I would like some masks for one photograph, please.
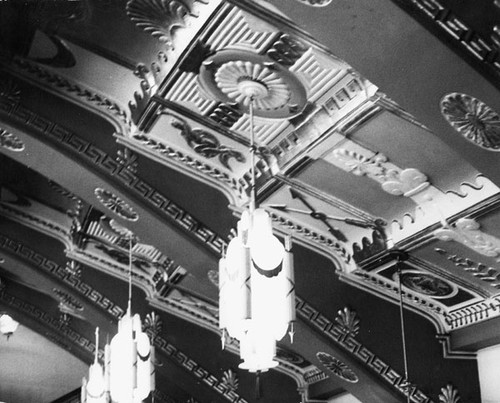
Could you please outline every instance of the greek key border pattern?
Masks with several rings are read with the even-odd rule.
[[[9,238],[0,233],[0,248],[4,249],[26,260],[36,267],[53,275],[77,291],[92,302],[115,318],[120,318],[125,312],[123,309],[88,284],[84,283],[81,279],[65,270],[62,266],[38,253],[20,242]]]
[[[73,329],[63,324],[59,319],[60,318],[53,317],[36,306],[28,302],[8,293],[4,289],[0,293],[0,300],[6,304],[38,321],[43,323],[53,330],[61,333],[69,340],[76,345],[93,354],[95,350],[95,344],[90,340],[80,334]]]
[[[247,401],[225,385],[225,384],[207,370],[202,367],[196,362],[160,336],[158,336],[153,339],[155,347],[156,347],[168,357],[199,379],[205,384],[231,402],[236,403],[247,403]]]
[[[91,143],[65,128],[35,113],[15,102],[0,98],[0,112],[4,112],[10,117],[23,124],[36,130],[51,139],[71,149],[79,155],[125,185],[151,205],[166,215],[180,227],[192,234],[218,254],[221,254],[226,241],[200,222],[179,206],[141,179],[128,169],[120,165],[115,159],[104,152]]]
[[[463,50],[465,50],[477,60],[487,67],[493,68],[496,74],[500,75],[500,58],[495,46],[488,41],[473,30],[463,21],[456,16],[451,9],[445,7],[436,0],[410,0],[410,3],[423,15],[429,19],[457,42]],[[404,1],[400,0],[392,0],[397,3],[405,6]]]
[[[406,396],[405,379],[398,372],[354,338],[346,334],[340,327],[327,318],[301,298],[296,296],[296,304],[297,314],[307,323],[313,328],[321,332],[329,339],[342,348],[350,353],[382,378],[388,384],[402,394]],[[417,403],[433,403],[433,401],[421,391],[416,388],[412,388],[410,397],[412,402]]]

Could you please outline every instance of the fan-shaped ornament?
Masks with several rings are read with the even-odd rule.
[[[172,45],[172,34],[175,29],[186,27],[186,16],[193,15],[192,11],[195,0],[186,0],[182,1],[176,0],[128,0],[126,7],[127,15],[137,26],[143,29],[154,37],[165,43]]]
[[[227,104],[237,104],[241,110],[248,112],[251,96],[254,101],[254,115],[263,117],[280,119],[293,117],[303,110],[307,101],[307,94],[304,86],[298,78],[284,67],[270,58],[246,51],[234,50],[223,50],[210,57],[203,62],[199,75],[199,86],[207,95]]]
[[[494,110],[480,100],[466,94],[458,93],[450,93],[443,98],[441,102],[441,112],[450,125],[467,139],[480,147],[492,151],[500,151],[500,117]]]

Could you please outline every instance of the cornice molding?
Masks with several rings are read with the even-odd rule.
[[[12,64],[2,66],[10,73],[22,79],[27,79],[36,86],[49,91],[57,95],[62,96],[72,102],[83,106],[97,113],[111,123],[115,128],[117,132],[124,133],[128,133],[132,127],[132,123],[125,109],[106,96],[81,84],[59,75],[29,60],[18,57],[14,57]]]

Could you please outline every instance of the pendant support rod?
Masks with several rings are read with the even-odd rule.
[[[129,235],[129,263],[128,284],[128,308],[129,314],[131,311],[132,289],[132,232],[130,232]]]
[[[252,214],[256,207],[256,179],[255,158],[256,148],[255,144],[254,121],[254,98],[252,95],[249,100],[250,100],[249,107],[250,131],[250,145],[251,179],[251,191],[250,210]]]
[[[408,361],[407,354],[406,337],[404,315],[404,304],[402,290],[401,272],[402,274],[401,265],[401,261],[405,260],[409,257],[405,254],[398,254],[397,257],[398,288],[399,294],[399,309],[400,313],[401,333],[402,343],[403,357],[405,377],[406,386],[406,393],[407,403],[411,403],[410,396],[410,389],[408,369]]]

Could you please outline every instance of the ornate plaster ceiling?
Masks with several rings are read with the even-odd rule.
[[[156,402],[335,402],[351,396],[361,402],[403,402],[408,392],[412,402],[451,402],[457,392],[465,402],[480,402],[475,351],[499,342],[500,291],[499,168],[498,37],[490,15],[500,12],[492,0],[477,8],[472,2],[375,0],[298,1],[206,0],[41,0],[37,2],[0,2],[0,309],[86,364],[92,360],[94,327],[112,336],[127,303],[127,230],[133,231],[133,310],[141,314],[158,353]],[[218,293],[217,264],[238,218],[250,199],[249,112],[241,93],[241,81],[256,80],[267,95],[256,104],[258,202],[270,212],[277,236],[292,236],[295,263],[297,323],[294,341],[284,340],[278,347],[279,368],[262,375],[257,392],[255,377],[238,369],[237,342],[229,339],[221,350],[217,303]],[[409,379],[404,377],[396,250],[406,253],[401,269],[407,336]]]

